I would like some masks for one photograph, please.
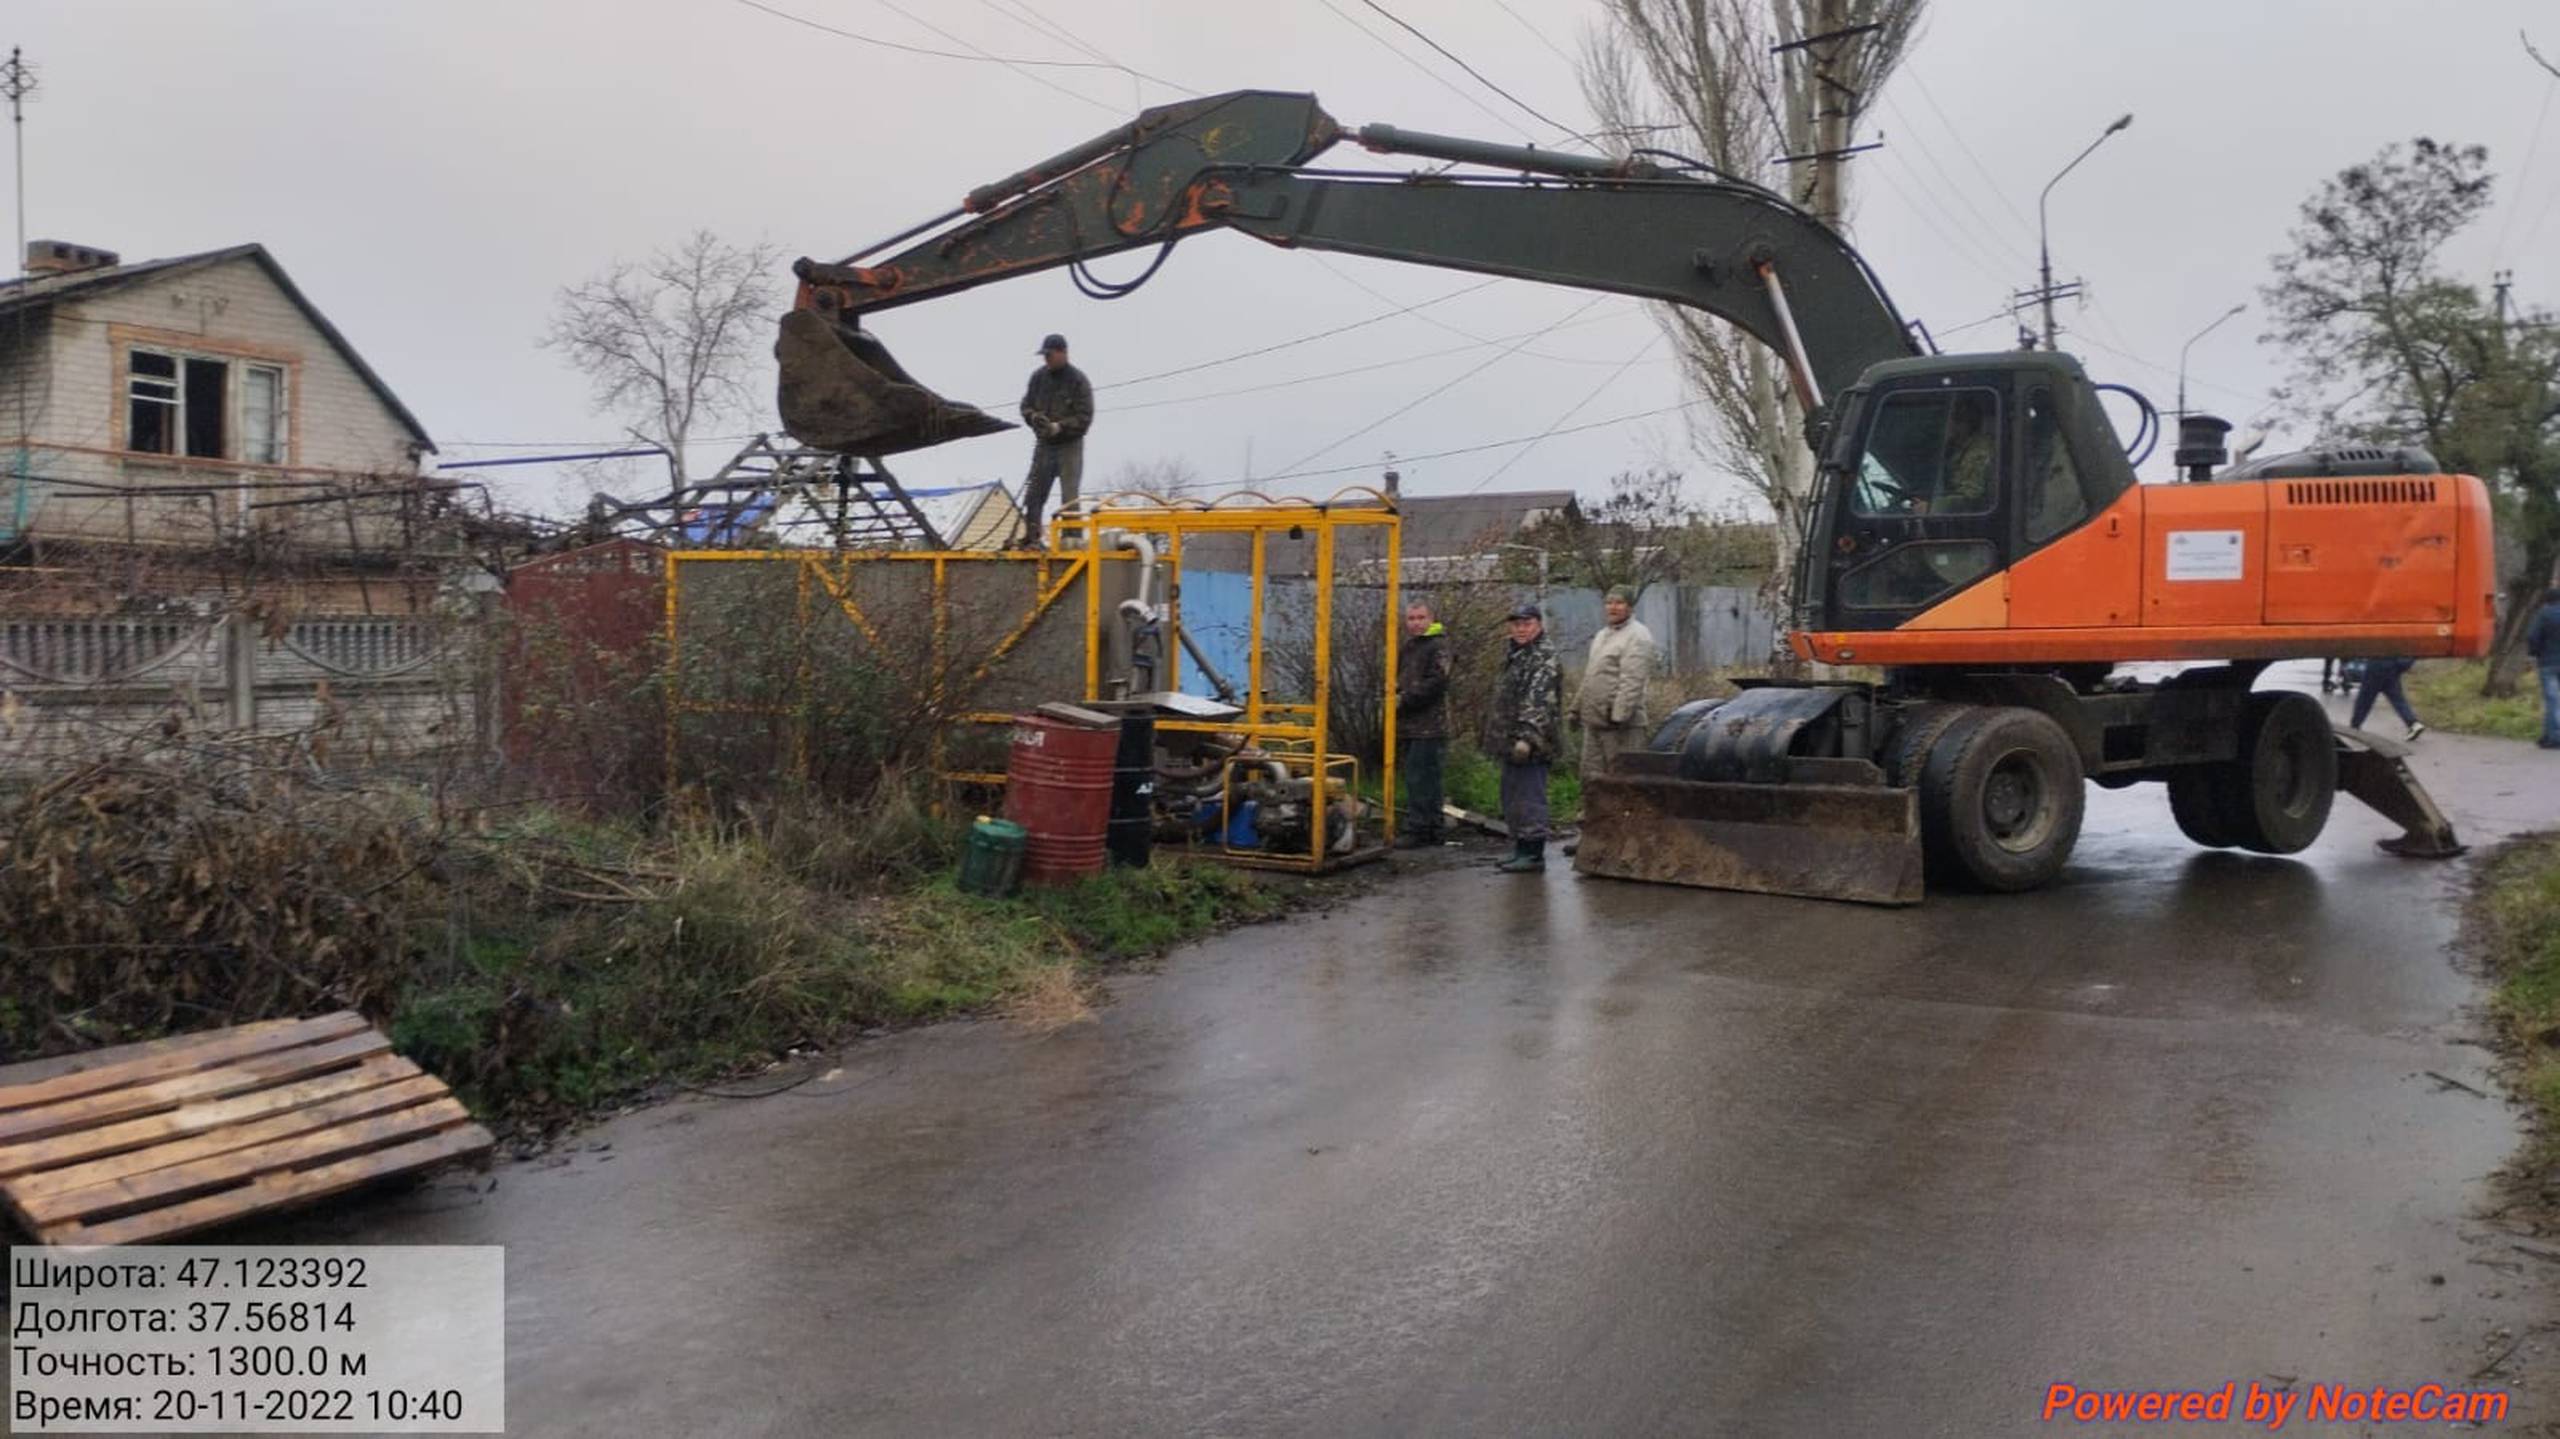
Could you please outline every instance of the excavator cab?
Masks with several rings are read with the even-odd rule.
[[[1899,628],[2085,523],[2136,482],[2080,363],[2055,351],[2007,354],[1936,356],[1878,363],[1837,404],[1799,577],[1799,628],[1849,633]]]

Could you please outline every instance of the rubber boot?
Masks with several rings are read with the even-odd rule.
[[[1515,874],[1543,873],[1545,866],[1544,853],[1547,841],[1540,840],[1515,840],[1513,857],[1497,866],[1499,872]]]

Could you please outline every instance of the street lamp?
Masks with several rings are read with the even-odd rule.
[[[2194,344],[2222,324],[2246,310],[2245,302],[2233,306],[2193,335],[2181,348],[2178,369],[2178,391],[2175,415],[2183,419],[2188,412],[2186,405],[2186,374],[2188,353]]]
[[[2046,222],[2046,198],[2056,183],[2092,153],[2111,136],[2129,127],[2133,117],[2127,113],[2108,126],[2104,132],[2047,183],[2039,197],[2039,239],[2041,274],[2040,296],[2042,308],[2043,343],[2048,352],[2056,347],[2056,334],[2053,310],[2053,281]]]

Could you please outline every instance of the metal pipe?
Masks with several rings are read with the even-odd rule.
[[[1641,160],[1573,155],[1532,146],[1512,146],[1465,138],[1402,130],[1390,124],[1363,125],[1356,134],[1363,147],[1375,153],[1391,153],[1517,170],[1587,178],[1646,179],[1674,178],[1669,170]]]
[[[1208,658],[1188,629],[1177,620],[1171,626],[1184,652],[1189,654],[1204,676],[1212,685],[1219,699],[1230,704],[1236,703],[1236,694],[1232,685]]]
[[[2186,403],[2186,378],[2188,355],[2194,344],[2225,322],[2245,311],[2246,306],[2244,302],[2234,305],[2188,339],[2181,348],[2178,369],[2178,384],[2175,416],[2182,419],[2188,414]]]
[[[1754,265],[1766,287],[1786,345],[1786,356],[1807,411],[1818,410],[1825,401],[1813,376],[1808,357],[1780,280],[1773,265],[1765,260]]]

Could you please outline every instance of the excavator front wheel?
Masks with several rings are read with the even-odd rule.
[[[2085,809],[2085,782],[2077,751],[2059,723],[2040,711],[2019,707],[1983,707],[1960,715],[1935,735],[1921,768],[1919,796],[1925,854],[1934,880],[1952,881],[1991,891],[2012,892],[2042,887],[2058,876],[2075,845]]]

